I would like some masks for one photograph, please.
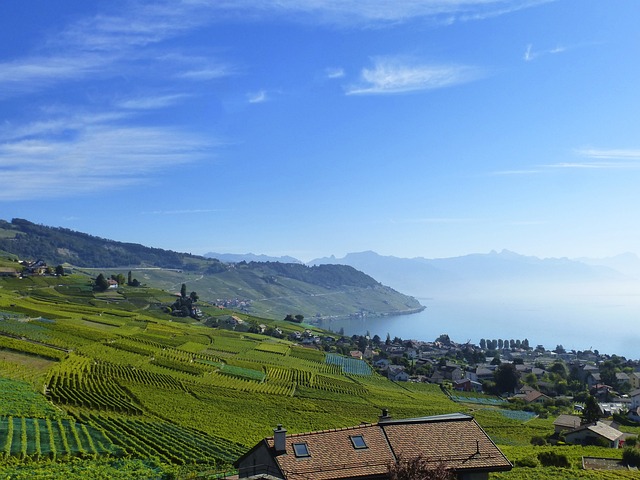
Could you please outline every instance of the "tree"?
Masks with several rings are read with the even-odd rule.
[[[181,291],[180,293],[182,298],[184,298],[186,297],[187,287],[186,289],[186,284],[183,283],[181,286]]]
[[[101,272],[97,277],[94,284],[94,289],[98,291],[105,291],[109,288],[109,284],[107,280]]]
[[[513,392],[518,384],[519,376],[514,364],[504,363],[499,365],[494,373],[494,379],[498,393]]]
[[[601,417],[601,411],[597,400],[594,396],[590,395],[586,398],[584,408],[582,412],[582,417],[581,424],[589,424],[597,422]]]
[[[58,276],[64,276],[65,274],[64,267],[61,265],[57,265],[55,268],[55,274]]]
[[[391,480],[452,480],[455,478],[454,473],[446,469],[444,462],[431,462],[420,456],[407,460],[398,457],[398,462],[388,465],[388,478]]]
[[[193,303],[195,303],[197,302],[199,298],[198,294],[194,291],[192,291],[191,293],[190,291],[189,297]]]
[[[298,314],[294,317],[298,323],[302,323],[304,319],[304,316],[302,314]]]
[[[366,337],[362,336],[358,338],[358,347],[359,351],[364,353],[368,345],[368,341]]]
[[[483,338],[481,339],[480,340],[479,345],[481,349],[485,350],[487,345],[486,342],[487,341]]]
[[[568,371],[566,366],[563,361],[557,360],[548,368],[549,372],[553,373],[559,377],[563,379],[567,379],[568,377]]]

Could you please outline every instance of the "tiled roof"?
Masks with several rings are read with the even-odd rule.
[[[581,417],[574,415],[560,414],[557,418],[553,423],[554,426],[556,426],[573,429],[580,427],[581,423]]]
[[[436,463],[442,462],[449,468],[456,470],[492,470],[511,469],[511,464],[498,448],[491,440],[472,417],[460,414],[456,414],[403,421],[392,421],[379,424],[387,436],[397,457],[406,459],[421,456],[428,461],[432,461]]]
[[[590,424],[582,426],[572,431],[567,433],[567,438],[569,436],[585,430],[588,430],[592,432],[613,442],[619,438],[624,434],[616,429],[609,426],[602,422],[599,421],[594,424]]]
[[[382,431],[375,423],[343,429],[321,431],[301,434],[287,435],[286,442],[286,454],[276,456],[276,461],[287,479],[312,479],[323,480],[385,474],[388,470],[387,466],[395,460]],[[294,443],[306,443],[310,456],[299,458],[295,456],[293,448]],[[362,435],[368,448],[360,449],[355,449],[349,437],[354,435]],[[268,446],[273,448],[273,438],[267,438]]]
[[[494,471],[511,469],[511,464],[471,416],[460,414],[452,414],[401,420],[388,420],[375,424],[366,424],[355,427],[290,435],[286,436],[286,453],[277,455],[274,450],[273,436],[264,440],[285,478],[297,480],[312,478],[319,480],[384,476],[388,471],[388,466],[396,462],[398,458],[408,459],[420,456],[428,461],[443,462],[449,468],[460,471],[471,470],[483,470]],[[293,445],[297,443],[305,443],[310,454],[306,457],[295,457]],[[367,448],[354,448],[350,436],[361,435]]]

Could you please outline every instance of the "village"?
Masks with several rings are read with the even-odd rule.
[[[528,412],[532,415],[554,418],[554,433],[545,439],[532,439],[533,442],[597,445],[617,448],[635,443],[635,435],[625,434],[617,429],[621,423],[637,426],[640,421],[640,368],[638,362],[614,355],[601,354],[597,351],[566,351],[560,344],[552,351],[541,345],[530,347],[528,340],[484,340],[480,342],[485,348],[469,343],[455,343],[445,333],[433,341],[403,340],[397,337],[383,340],[378,336],[321,336],[309,330],[290,334],[289,339],[299,344],[344,354],[352,358],[366,361],[380,374],[395,382],[422,382],[436,384],[454,399],[462,392],[470,400],[498,404],[503,408]]]

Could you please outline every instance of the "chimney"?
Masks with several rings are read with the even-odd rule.
[[[385,408],[386,409],[382,409],[382,413],[379,417],[379,423],[387,421],[390,421],[392,417],[389,414],[387,409]]]
[[[280,423],[274,431],[274,449],[277,455],[278,454],[286,453],[286,429],[284,429]]]

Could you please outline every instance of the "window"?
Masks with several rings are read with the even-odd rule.
[[[306,443],[295,443],[291,446],[293,446],[294,452],[296,457],[309,457],[310,455],[308,448]]]
[[[353,436],[350,436],[351,441],[355,449],[361,449],[368,448],[366,444],[362,435],[357,435]]]

